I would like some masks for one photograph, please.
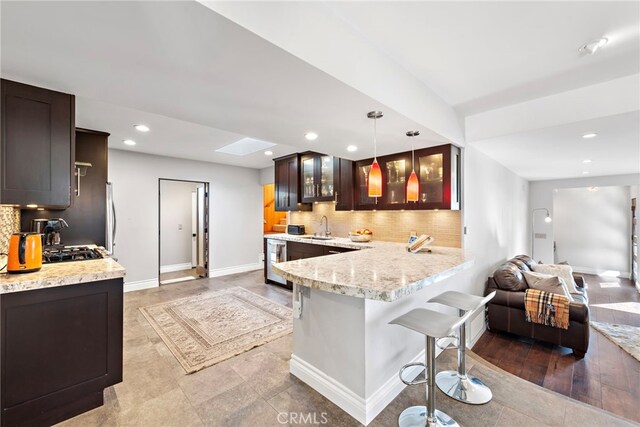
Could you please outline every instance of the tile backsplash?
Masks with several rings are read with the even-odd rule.
[[[334,237],[346,237],[350,231],[360,228],[369,228],[373,233],[373,238],[379,240],[401,242],[406,242],[412,230],[419,234],[427,234],[435,238],[434,245],[452,247],[461,247],[462,238],[461,211],[455,211],[358,211],[335,211],[333,203],[320,203],[313,205],[313,212],[290,212],[290,224],[304,224],[308,234],[324,231],[324,224],[320,226],[321,216],[326,215],[329,221],[329,228]]]
[[[20,209],[12,206],[6,206],[0,205],[0,253],[7,253],[9,242],[11,234],[20,231]]]

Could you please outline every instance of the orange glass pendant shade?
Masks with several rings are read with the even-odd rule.
[[[417,202],[419,193],[419,181],[415,172],[413,169],[407,183],[407,200],[410,202]]]
[[[375,158],[374,161],[369,172],[368,177],[368,197],[382,197],[382,176],[380,166]]]

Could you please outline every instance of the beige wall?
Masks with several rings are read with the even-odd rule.
[[[313,212],[290,212],[290,224],[304,224],[308,234],[324,230],[324,224],[320,227],[321,216],[326,215],[329,221],[329,227],[335,237],[346,237],[350,231],[360,228],[368,228],[372,231],[374,240],[405,242],[413,230],[418,234],[428,234],[435,238],[434,245],[453,247],[461,247],[461,211],[359,211],[355,212],[343,211],[336,212],[333,203],[318,203],[313,206]]]
[[[20,210],[11,206],[0,206],[0,253],[6,253],[8,249],[9,237],[14,233],[20,231]]]

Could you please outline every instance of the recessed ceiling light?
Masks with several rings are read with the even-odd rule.
[[[581,47],[579,48],[579,52],[583,53],[587,53],[592,55],[596,53],[599,49],[603,47],[608,43],[608,39],[606,38],[598,38],[600,39],[593,40],[587,43]]]
[[[307,140],[312,141],[316,140],[318,138],[318,134],[314,132],[307,132],[305,135],[305,137]]]
[[[586,139],[588,139],[596,137],[599,134],[595,133],[587,133],[582,136],[582,137]]]
[[[139,131],[142,132],[147,132],[151,129],[149,127],[143,124],[136,124],[138,125],[134,125],[134,128]]]
[[[132,146],[136,145],[136,142],[135,141],[130,139],[125,139],[127,140],[123,140],[123,143],[127,145]]]
[[[358,147],[354,145],[350,145],[347,147],[347,151],[352,152],[353,152],[357,151]]]
[[[273,152],[269,150],[268,150],[264,152],[264,155],[268,156],[272,156],[273,154]]]
[[[583,164],[587,164],[592,163],[592,160],[588,159],[584,159],[586,160],[583,160]]]
[[[591,173],[588,171],[584,171],[581,173],[585,175]]]

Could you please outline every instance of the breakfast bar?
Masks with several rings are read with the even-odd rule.
[[[419,335],[389,324],[390,320],[416,307],[423,307],[428,299],[446,290],[454,290],[464,271],[473,265],[473,257],[462,249],[432,246],[430,252],[408,253],[404,244],[389,242],[356,243],[340,238],[317,242],[312,239],[282,235],[283,240],[305,241],[310,244],[341,246],[359,250],[350,252],[273,264],[273,269],[294,284],[294,316],[300,316],[294,319],[293,348],[290,365],[290,372],[336,404],[366,426],[405,388],[398,378],[398,369],[406,363],[424,360],[424,340]],[[433,306],[437,310],[452,313],[443,307]]]

